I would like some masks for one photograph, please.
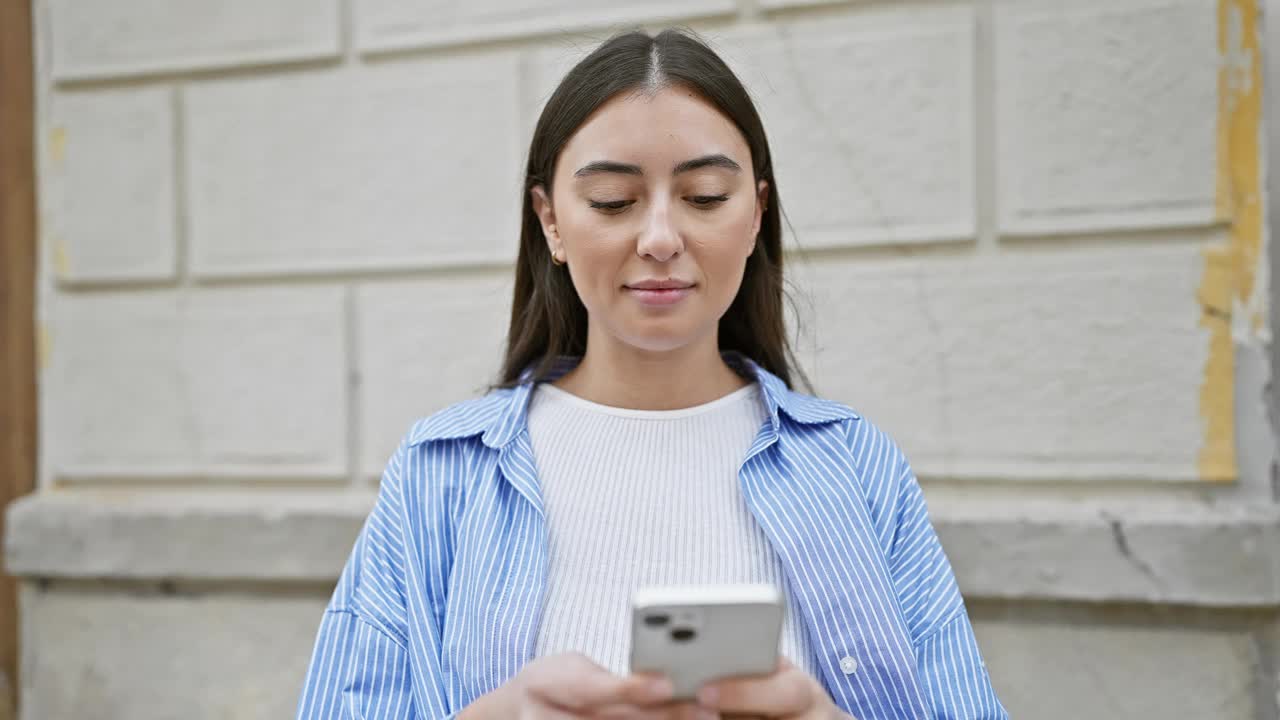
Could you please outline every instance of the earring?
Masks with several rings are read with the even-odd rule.
[[[566,264],[566,260],[562,259],[560,250],[556,250],[551,253],[551,259],[553,264],[557,266],[562,266]]]

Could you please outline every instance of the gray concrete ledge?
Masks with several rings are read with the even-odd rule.
[[[1192,507],[1173,509],[1022,507],[1002,506],[972,510],[937,508],[933,518],[966,596],[976,599],[1120,602],[1221,607],[1280,607],[1280,514],[1274,509]],[[26,578],[148,580],[233,580],[307,582],[333,582],[374,499],[370,492],[78,490],[40,493],[15,502],[8,512],[5,560],[9,573]]]
[[[997,514],[998,507],[982,513],[935,513],[935,525],[967,597],[1012,600],[1057,600],[1255,608],[1280,606],[1280,513],[1269,507],[1255,509],[1194,506],[1175,510],[1095,507],[1068,510],[1041,507]]]
[[[9,507],[4,557],[8,572],[18,577],[193,580],[334,581],[374,500],[373,492],[254,491],[250,492],[118,490],[88,491],[43,492],[20,499]]]

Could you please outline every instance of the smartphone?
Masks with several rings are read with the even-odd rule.
[[[779,589],[769,584],[743,584],[739,585],[668,586],[640,588],[633,595],[630,663],[632,672],[651,672],[663,674],[673,680],[676,700],[692,699],[703,683],[727,677],[770,674],[777,669],[783,613],[783,596]]]

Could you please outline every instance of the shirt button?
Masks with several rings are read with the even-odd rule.
[[[857,669],[858,665],[857,661],[851,656],[844,656],[839,663],[840,668],[846,675],[854,673]]]

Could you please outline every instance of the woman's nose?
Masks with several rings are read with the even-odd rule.
[[[642,257],[649,257],[659,262],[666,262],[680,253],[683,249],[683,242],[678,229],[675,226],[668,207],[655,205],[650,209],[643,229],[637,241],[637,253]]]

